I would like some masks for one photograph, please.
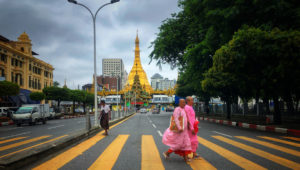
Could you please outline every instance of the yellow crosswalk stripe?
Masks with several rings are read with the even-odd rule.
[[[101,131],[101,132],[79,144],[75,146],[53,158],[34,168],[33,170],[45,170],[43,169],[52,170],[56,170],[60,168],[75,158],[80,155],[88,149],[93,146],[98,142],[104,138],[103,131]],[[127,120],[132,117],[135,115],[133,115],[117,123],[110,127],[110,129],[111,129]]]
[[[230,139],[220,136],[213,136],[213,138],[215,138],[226,143],[230,144],[243,150],[247,151],[251,153],[259,156],[282,165],[292,169],[300,169],[300,164],[289,160],[275,155],[269,153],[255,148]]]
[[[263,145],[263,146],[278,150],[283,152],[297,156],[300,156],[300,152],[298,151],[287,148],[273,144],[268,142],[257,140],[255,139],[242,136],[234,136],[236,137],[240,139],[241,139],[252,142],[258,144]]]
[[[204,158],[200,157],[200,159],[197,159],[193,160],[189,163],[190,167],[194,170],[217,170],[214,166],[205,160]]]
[[[89,168],[89,170],[94,170],[103,169],[107,170],[112,169],[114,165],[118,158],[121,151],[129,136],[130,135],[119,135],[104,151],[98,158]]]
[[[16,138],[9,139],[1,141],[0,140],[0,144],[2,144],[14,141],[19,140],[26,138],[28,137],[18,137]]]
[[[142,139],[141,152],[142,156],[141,165],[141,169],[144,170],[163,170],[165,169],[162,162],[159,152],[154,141],[153,136],[149,135],[142,135]]]
[[[275,138],[271,137],[263,136],[258,136],[258,137],[269,140],[277,142],[286,144],[297,147],[300,147],[300,144],[293,142],[288,141]]]
[[[8,145],[1,147],[0,146],[0,151],[6,150],[9,149],[23,145],[33,142],[46,138],[51,137],[49,136],[42,136],[38,137],[24,141]]]
[[[261,166],[234,153],[209,141],[204,139],[205,138],[198,137],[198,139],[199,143],[212,150],[230,161],[244,169],[251,170],[255,169],[256,170],[263,170],[267,169]]]
[[[30,149],[44,144],[49,143],[51,142],[62,138],[67,136],[69,135],[65,135],[58,137],[44,142],[31,146],[14,152],[12,152],[11,153],[1,156],[0,157],[1,158],[11,155],[15,154],[16,153],[17,153]]]
[[[300,142],[300,138],[295,137],[283,136],[282,137],[284,138],[296,141]]]

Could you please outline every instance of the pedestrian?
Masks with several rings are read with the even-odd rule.
[[[111,112],[109,105],[106,105],[104,100],[102,100],[100,104],[101,108],[100,106],[100,115],[98,119],[100,119],[100,123],[101,127],[105,130],[105,134],[103,135],[108,135],[109,123]]]
[[[196,118],[195,112],[193,108],[194,101],[192,97],[188,96],[186,99],[187,105],[185,105],[185,109],[187,116],[189,124],[188,129],[188,133],[190,138],[192,151],[193,153],[193,159],[200,159],[199,153],[198,155],[196,152],[196,151],[198,147],[198,141],[197,137],[198,127],[198,123],[199,123],[197,119]]]
[[[168,151],[162,153],[164,154],[165,159],[168,159],[171,153],[175,152],[174,153],[179,155],[183,157],[186,162],[192,161],[188,158],[188,154],[192,153],[191,152],[191,146],[190,137],[189,139],[187,124],[188,124],[185,110],[184,109],[185,105],[185,101],[186,100],[182,99],[179,102],[179,107],[176,107],[173,113],[173,115],[174,121],[178,130],[176,131],[172,129],[169,127],[164,133],[162,141],[164,144],[170,147]],[[184,117],[181,120],[180,117]],[[179,121],[182,120],[182,122]]]

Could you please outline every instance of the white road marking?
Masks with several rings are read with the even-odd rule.
[[[212,131],[212,132],[225,136],[232,138],[232,137],[233,136],[229,135],[215,131]]]
[[[24,128],[22,127],[13,127],[15,128],[2,129],[0,131],[8,131],[18,129]]]
[[[13,137],[27,134],[31,133],[30,130],[29,132],[25,132],[18,134],[4,137],[0,137],[4,139]]]
[[[158,130],[157,129],[158,134],[162,137],[162,133]]]
[[[53,129],[64,126],[65,125],[60,125],[56,126],[47,128],[50,129],[48,130]]]
[[[78,123],[82,123],[86,121],[84,121],[78,121]]]
[[[152,125],[155,129],[156,128],[155,124],[152,123]]]

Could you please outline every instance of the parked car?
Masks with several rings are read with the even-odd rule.
[[[49,111],[49,115],[50,113],[49,119],[54,119],[55,117],[55,112],[53,108],[50,108]]]
[[[27,123],[30,125],[34,125],[38,122],[43,122],[41,123],[46,124],[47,119],[49,116],[49,105],[47,104],[28,104],[26,105],[22,105],[15,113],[14,112],[12,117],[14,122],[19,126],[23,123]]]
[[[166,110],[166,112],[173,112],[174,110],[174,108],[172,107],[167,107]]]
[[[4,117],[8,116],[9,108],[7,107],[1,107],[0,110],[0,117]]]
[[[156,108],[155,107],[152,111],[152,114],[159,114],[160,113],[160,109]]]
[[[75,113],[78,113],[83,114],[84,112],[85,111],[81,108],[76,108],[75,111]]]
[[[141,115],[143,113],[147,113],[147,110],[145,108],[143,108],[141,109],[140,110]]]

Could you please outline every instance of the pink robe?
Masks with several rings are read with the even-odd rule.
[[[183,128],[181,127],[178,119],[180,115],[181,114],[184,118],[184,125],[183,132],[174,132],[172,131],[168,128],[164,133],[162,141],[165,145],[169,146],[171,150],[176,152],[177,151],[191,151],[191,144],[190,139],[188,133],[187,123],[187,119],[185,110],[179,107],[177,107],[174,111],[173,115],[174,117],[175,122],[179,130]]]
[[[192,131],[193,129],[194,131],[194,124],[196,120],[195,114],[194,110],[192,106],[187,105],[185,106],[185,110],[186,112],[188,117],[189,123],[190,127],[189,125],[188,133],[190,138],[191,144],[192,152],[196,152],[196,151],[198,147],[198,143],[197,134],[193,134]]]

